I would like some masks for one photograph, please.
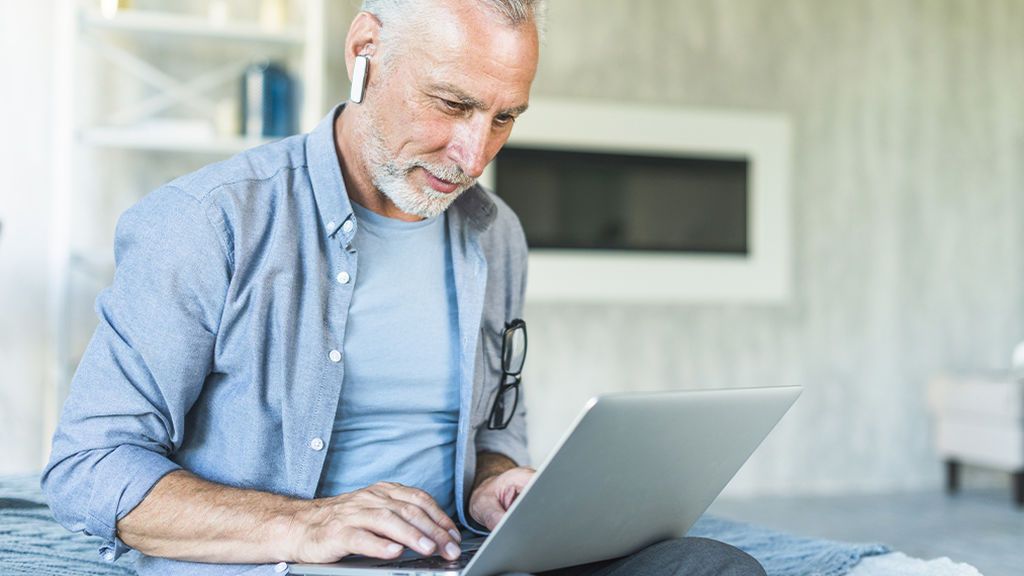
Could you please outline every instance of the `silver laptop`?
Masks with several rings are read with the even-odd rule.
[[[332,564],[299,564],[291,566],[290,573],[304,575],[371,576],[487,576],[509,572],[537,572],[622,557],[659,541],[684,536],[800,395],[800,387],[767,388],[611,394],[592,399],[488,538],[464,539],[462,558],[453,562],[438,556],[424,558],[410,552],[392,561],[353,556]]]

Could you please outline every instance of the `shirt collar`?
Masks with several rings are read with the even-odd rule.
[[[480,184],[475,184],[460,195],[449,209],[456,212],[478,232],[484,232],[493,222],[497,215],[497,206]]]
[[[330,237],[348,220],[352,217],[352,210],[341,171],[337,149],[335,143],[335,121],[345,104],[339,104],[329,112],[309,134],[306,140],[305,148],[308,170],[322,226]]]
[[[342,103],[331,110],[309,134],[306,140],[305,150],[311,182],[323,229],[332,237],[346,221],[352,218],[353,212],[341,172],[338,151],[335,142],[335,121],[346,104]],[[497,217],[497,206],[480,185],[476,184],[460,195],[449,209],[455,212],[477,232],[485,231]],[[350,227],[351,232],[345,234],[350,237],[355,228]]]

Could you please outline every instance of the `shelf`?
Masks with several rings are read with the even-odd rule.
[[[276,140],[265,138],[260,138],[188,135],[174,135],[162,134],[158,131],[123,128],[104,127],[90,129],[80,132],[80,140],[90,146],[133,150],[166,151],[212,154],[233,154]]]
[[[169,36],[199,37],[217,40],[269,43],[300,46],[305,42],[301,31],[289,28],[274,30],[255,24],[233,23],[218,23],[200,17],[158,12],[136,11],[124,11],[109,19],[94,13],[83,13],[82,22],[85,27],[137,34],[151,34]]]
[[[138,184],[149,181],[153,163],[167,164],[167,174],[225,158],[276,139],[234,135],[236,110],[218,109],[219,103],[235,96],[246,66],[269,57],[285,60],[295,80],[301,131],[310,131],[327,111],[325,92],[327,0],[290,0],[280,25],[271,25],[269,12],[253,10],[255,3],[224,2],[235,18],[210,18],[200,6],[216,6],[213,2],[184,3],[173,0],[146,0],[146,8],[120,10],[109,19],[101,15],[98,0],[53,2],[54,90],[51,218],[54,223],[50,249],[49,334],[53,341],[50,368],[55,380],[57,406],[64,400],[84,343],[77,335],[94,324],[94,317],[84,313],[83,302],[110,283],[115,270],[112,247],[99,248],[111,234],[105,228],[117,218],[113,212],[138,195]],[[195,5],[192,13],[183,9],[184,4]],[[263,13],[267,20],[258,20],[256,14]]]

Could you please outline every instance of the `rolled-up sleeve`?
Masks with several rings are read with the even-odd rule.
[[[116,268],[113,284],[101,293],[95,306],[100,322],[79,364],[53,440],[51,458],[42,476],[42,485],[55,517],[67,528],[103,538],[102,556],[111,561],[128,549],[117,539],[116,522],[136,507],[163,476],[180,467],[170,459],[183,440],[185,416],[197,398],[212,367],[215,342],[230,277],[230,251],[223,225],[203,200],[177,188],[165,187],[153,192],[125,213],[118,222],[115,244]]]

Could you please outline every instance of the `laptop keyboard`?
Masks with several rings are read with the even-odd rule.
[[[434,556],[422,558],[415,558],[397,562],[391,561],[383,563],[377,565],[377,567],[398,568],[426,569],[445,570],[460,570],[466,567],[476,552],[478,550],[470,550],[462,553],[460,557],[453,561],[448,560],[440,556]]]

